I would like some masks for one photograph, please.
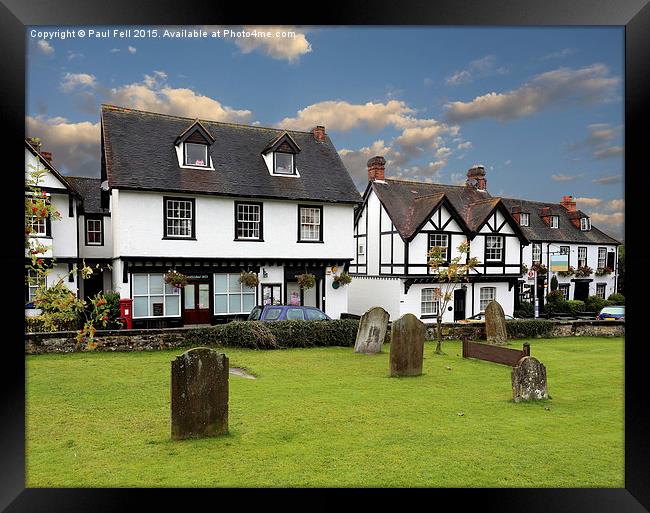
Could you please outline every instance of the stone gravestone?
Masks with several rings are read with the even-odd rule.
[[[354,350],[358,353],[372,354],[381,352],[382,345],[385,337],[389,318],[389,314],[381,307],[377,306],[371,308],[362,315],[359,323]]]
[[[416,376],[422,374],[424,341],[425,338],[426,326],[414,315],[408,312],[392,324],[391,331],[390,354],[390,370],[391,376]]]
[[[512,370],[512,382],[513,398],[514,402],[548,399],[546,372],[545,366],[540,361],[535,358],[530,356],[526,356],[519,360],[518,364]]]
[[[491,344],[503,344],[507,343],[507,336],[505,319],[505,315],[502,307],[496,300],[490,301],[485,310],[485,326],[487,342]]]
[[[187,351],[172,361],[171,372],[171,415],[172,439],[177,440],[192,437],[210,437],[228,433],[228,397],[229,363],[226,355],[204,347],[198,347]]]

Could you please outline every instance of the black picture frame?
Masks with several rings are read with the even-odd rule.
[[[318,9],[279,9],[275,6],[257,5],[253,13],[247,4],[197,1],[190,10],[180,3],[167,0],[153,2],[71,0],[44,2],[33,0],[4,0],[0,7],[0,37],[2,42],[4,78],[1,82],[4,127],[7,134],[7,169],[24,167],[24,157],[17,144],[25,129],[25,27],[29,25],[121,24],[198,25],[259,24],[346,25],[355,24],[438,25],[519,25],[540,26],[563,25],[625,25],[625,159],[626,233],[642,232],[646,214],[640,209],[647,204],[644,165],[647,147],[650,71],[650,7],[647,0],[545,0],[442,0],[427,3],[411,0],[399,2],[332,2],[317,4]],[[643,236],[626,239],[626,294],[628,298],[625,355],[625,489],[493,489],[437,490],[427,498],[442,506],[444,499],[452,501],[455,510],[550,512],[643,512],[650,507],[650,476],[647,367],[648,347],[640,319],[645,302],[634,298],[642,288],[642,278],[650,263]],[[189,492],[185,490],[25,489],[25,397],[24,348],[14,342],[4,345],[5,372],[1,373],[3,397],[1,404],[0,449],[2,456],[2,479],[0,483],[0,508],[7,512],[74,511],[113,512],[141,508],[135,498],[147,500],[147,509],[159,502],[158,510],[187,510]],[[20,213],[20,195],[10,195],[6,227],[10,242],[1,256],[6,269],[12,269],[24,261],[22,227],[15,217]],[[352,494],[343,490],[331,490],[331,497],[319,494],[319,506],[333,507]],[[220,504],[236,497],[225,490],[195,490],[191,497],[219,498]],[[367,490],[363,499],[385,503],[396,496],[388,491]],[[5,317],[11,319],[23,315],[17,302],[5,301]],[[21,187],[18,173],[6,173],[7,188]],[[19,287],[20,273],[8,272],[9,290]],[[16,341],[13,325],[22,323],[9,323],[7,341]],[[422,490],[411,490],[412,495],[425,496]],[[271,500],[279,495],[266,493]]]

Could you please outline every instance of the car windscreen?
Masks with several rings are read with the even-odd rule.
[[[601,312],[601,313],[606,314],[613,314],[624,315],[625,311],[626,310],[622,307],[605,307]]]
[[[280,316],[282,309],[278,307],[272,307],[267,309],[264,315],[264,319],[267,320],[277,320]]]
[[[306,312],[307,320],[326,320],[327,318],[325,314],[319,310],[315,309],[307,309]]]
[[[289,320],[304,320],[303,310],[299,308],[289,308],[288,310],[287,308],[286,318]]]

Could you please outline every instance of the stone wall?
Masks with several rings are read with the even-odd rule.
[[[163,350],[185,347],[192,345],[201,345],[200,340],[193,340],[196,328],[171,328],[165,329],[117,330],[98,330],[95,336],[96,347],[95,351],[112,352]],[[550,337],[590,336],[607,337],[625,337],[625,321],[581,321],[552,321],[554,325]],[[62,353],[74,352],[82,350],[75,341],[76,332],[53,332],[49,333],[25,333],[25,354]],[[443,323],[443,340],[458,340],[466,337],[472,340],[485,339],[485,323],[471,323],[465,324]],[[426,340],[436,339],[436,324],[426,324]]]

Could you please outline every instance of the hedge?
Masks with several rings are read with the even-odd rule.
[[[296,348],[334,346],[353,347],[355,342],[359,321],[350,319],[323,321],[306,321],[294,320],[265,323],[257,321],[235,321],[225,324],[191,330],[187,335],[187,342],[193,345],[214,345],[226,347],[239,347],[257,349]]]
[[[508,335],[512,338],[525,338],[550,336],[554,325],[554,322],[547,320],[537,319],[535,320],[518,320],[506,321],[506,330]]]
[[[79,319],[69,321],[59,322],[54,329],[46,329],[43,317],[41,316],[30,316],[25,318],[25,333],[33,333],[53,331],[76,331],[81,329],[83,325],[82,321]]]

